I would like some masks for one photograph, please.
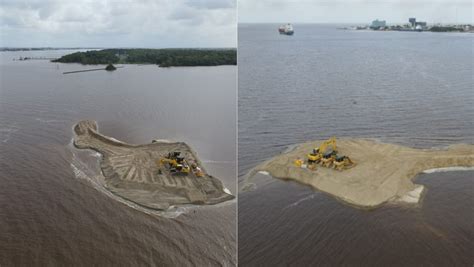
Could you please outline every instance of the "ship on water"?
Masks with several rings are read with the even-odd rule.
[[[285,25],[281,25],[279,28],[279,32],[280,34],[293,35],[294,33],[293,26],[289,23]]]

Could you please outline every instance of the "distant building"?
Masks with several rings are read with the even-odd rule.
[[[413,28],[414,26],[415,28],[416,22],[416,18],[409,18],[409,22]]]
[[[427,23],[425,22],[420,22],[422,21],[418,22],[415,22],[415,26],[417,26],[426,27],[427,25]]]
[[[372,21],[372,23],[370,27],[372,29],[378,29],[386,27],[386,22],[385,20],[381,20],[375,19],[377,20]]]

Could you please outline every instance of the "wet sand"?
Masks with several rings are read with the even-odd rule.
[[[74,144],[77,148],[92,149],[103,155],[100,163],[103,176],[103,185],[113,193],[145,207],[160,210],[166,210],[173,206],[192,204],[207,205],[220,203],[234,198],[232,194],[227,193],[221,181],[207,173],[193,150],[186,144],[182,142],[165,142],[159,141],[143,145],[131,145],[103,135],[98,132],[96,121],[85,120],[78,123],[74,128],[75,135]],[[192,172],[185,174],[170,173],[165,166],[159,163],[161,158],[174,151],[180,151],[187,162],[195,162],[201,169],[204,175],[200,178]]]
[[[388,202],[418,203],[424,189],[422,185],[414,184],[412,180],[417,174],[429,169],[452,167],[474,167],[474,146],[465,144],[454,145],[441,149],[418,149],[392,144],[388,144],[362,139],[343,139],[338,141],[338,152],[349,157],[358,164],[350,169],[340,171],[318,165],[317,170],[312,170],[295,166],[293,162],[298,158],[304,158],[314,147],[318,147],[321,142],[317,141],[300,144],[291,151],[277,156],[257,166],[248,177],[252,177],[257,171],[265,171],[277,178],[294,180],[311,186],[315,189],[325,192],[348,204],[363,208],[374,208]]]

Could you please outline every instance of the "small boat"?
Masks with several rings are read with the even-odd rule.
[[[294,34],[293,26],[289,23],[285,25],[281,25],[278,30],[279,30],[280,35],[281,34],[292,35]]]

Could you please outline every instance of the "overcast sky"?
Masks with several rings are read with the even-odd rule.
[[[168,47],[236,47],[237,30],[236,26],[237,12],[236,0],[73,0],[0,0],[0,47],[41,47],[45,46],[58,47],[75,47],[79,46],[96,47],[155,47],[159,48]]]
[[[420,21],[425,21],[429,23],[473,23],[474,14],[472,0],[361,0],[257,0],[238,0],[238,22],[291,22],[295,23],[299,22],[330,23],[369,23],[375,19],[381,19],[386,20],[389,24],[394,23],[407,22],[409,17],[415,17]]]

